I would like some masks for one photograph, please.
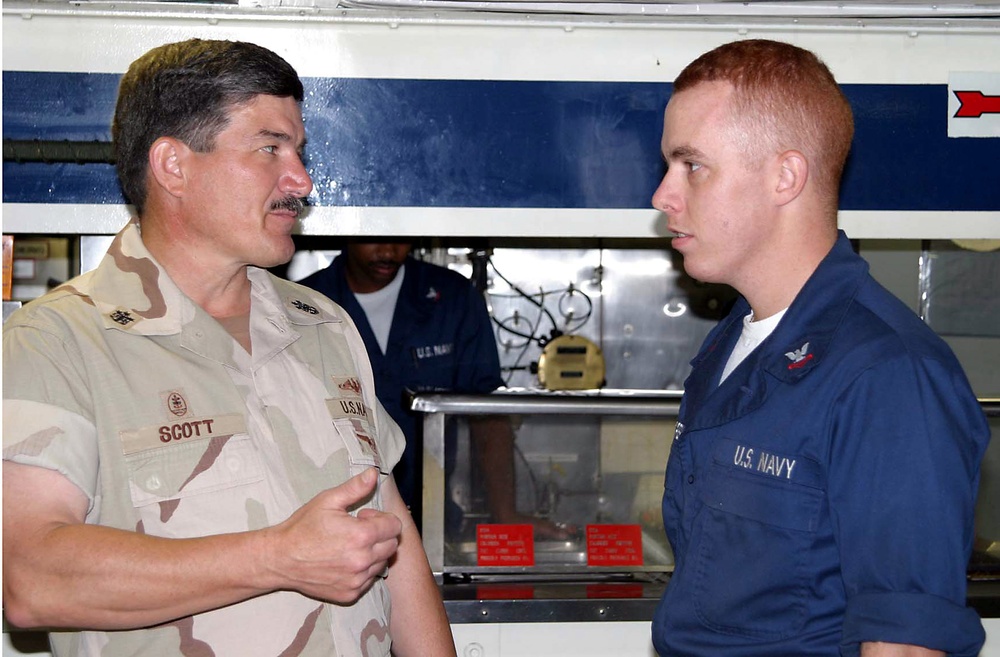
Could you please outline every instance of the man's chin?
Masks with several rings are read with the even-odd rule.
[[[285,244],[276,244],[265,252],[260,253],[252,264],[257,267],[266,269],[281,266],[287,264],[292,258],[295,252],[295,246],[290,236],[288,236]]]

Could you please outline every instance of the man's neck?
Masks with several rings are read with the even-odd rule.
[[[748,301],[756,319],[763,320],[789,307],[806,283],[829,253],[838,238],[835,226],[831,228],[815,219],[800,219],[790,230],[779,233],[784,237],[780,243],[770,244],[752,280],[743,280],[737,289]],[[815,223],[806,224],[810,220]]]
[[[219,323],[248,353],[252,353],[250,334],[250,317],[249,310],[246,314],[230,317],[218,317],[216,318]]]
[[[220,262],[204,252],[198,245],[165,233],[164,228],[152,222],[144,222],[141,226],[141,236],[145,246],[182,292],[216,319],[249,314],[251,289],[246,265],[220,266]]]

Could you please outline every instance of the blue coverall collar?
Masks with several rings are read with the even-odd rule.
[[[731,312],[709,335],[699,353],[691,363],[693,368],[712,373],[711,376],[689,377],[685,387],[682,421],[686,430],[723,424],[751,412],[764,403],[770,389],[779,384],[793,385],[808,375],[821,364],[831,341],[868,271],[868,264],[855,253],[846,235],[840,230],[836,243],[803,287],[774,331],[722,384],[718,383],[727,360],[741,332],[742,318],[751,310],[746,300],[740,297]],[[831,304],[829,299],[842,300]]]

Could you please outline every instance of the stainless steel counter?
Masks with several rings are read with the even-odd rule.
[[[674,562],[663,531],[660,510],[662,479],[682,394],[674,391],[604,389],[593,391],[552,392],[521,389],[506,389],[487,395],[421,394],[412,399],[411,408],[423,414],[423,473],[422,537],[432,569],[437,575],[558,573],[568,575],[632,572],[667,572]],[[479,418],[505,418],[511,438],[510,454],[491,454],[490,458],[507,458],[513,473],[505,483],[512,491],[520,518],[543,519],[579,530],[566,540],[554,540],[538,535],[523,541],[530,556],[525,561],[487,562],[480,530],[492,525],[496,488],[486,484],[497,464],[483,465],[475,440]],[[634,558],[614,561],[609,547],[605,563],[596,563],[593,536],[584,532],[604,530],[627,533],[630,539],[616,534],[609,541],[627,545]]]
[[[468,562],[451,561],[451,567],[440,567],[466,543],[449,542],[445,537],[442,519],[438,518],[440,534],[424,533],[425,542],[438,574],[448,615],[453,624],[575,622],[649,622],[670,578],[669,568],[612,572],[588,568],[585,556],[574,561],[565,559],[554,569],[547,563],[548,553],[540,554],[536,567],[513,569],[475,568],[475,541],[470,545]],[[499,414],[522,417],[537,416],[559,417],[580,416],[599,426],[610,418],[675,418],[679,409],[680,393],[653,391],[547,392],[517,390],[486,396],[421,394],[413,402],[415,409],[425,413],[425,428],[444,436],[446,417]],[[985,619],[1000,619],[1000,556],[997,537],[990,534],[992,506],[985,504],[986,510],[977,509],[977,529],[987,533],[979,535],[968,570],[968,603]],[[441,505],[444,493],[445,448],[443,440],[424,441],[431,465],[437,469],[435,485],[438,497],[426,498]],[[996,434],[1000,415],[1000,400],[985,399],[980,402]],[[567,431],[559,435],[559,453],[570,452],[573,438]],[[620,433],[609,437],[602,431],[598,443],[619,439]],[[662,495],[662,469],[656,473]],[[662,437],[668,443],[672,434]],[[984,471],[991,466],[984,462]]]

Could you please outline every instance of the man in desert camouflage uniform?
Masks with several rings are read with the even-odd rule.
[[[50,638],[56,655],[350,655],[411,656],[455,655],[448,622],[414,525],[389,473],[403,450],[403,436],[377,400],[364,344],[347,314],[327,298],[263,271],[291,258],[291,231],[312,184],[300,158],[305,138],[301,112],[302,86],[294,70],[276,54],[252,44],[194,40],[155,49],[135,62],[122,80],[113,130],[119,178],[138,216],[119,233],[99,267],[27,305],[4,325],[3,591],[6,617],[17,626],[54,628]]]

